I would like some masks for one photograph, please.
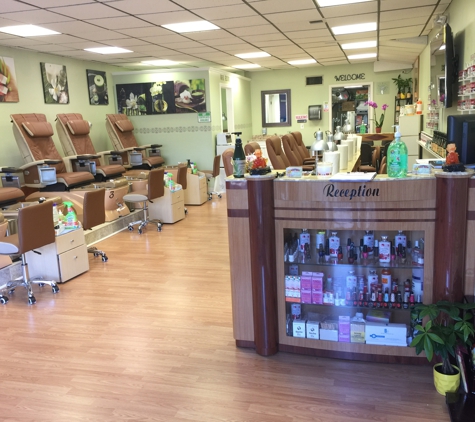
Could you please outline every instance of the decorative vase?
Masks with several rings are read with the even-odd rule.
[[[439,372],[437,368],[442,366],[442,362],[438,364],[434,365],[433,370],[434,384],[437,391],[441,395],[445,396],[446,392],[457,392],[459,388],[460,382],[460,372],[458,367],[454,365],[451,366],[458,372],[454,375],[446,375]]]
[[[380,127],[376,127],[375,129],[376,133],[381,133],[382,128]]]

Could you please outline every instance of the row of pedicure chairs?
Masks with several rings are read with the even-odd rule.
[[[19,285],[26,287],[28,294],[28,304],[36,302],[31,287],[32,283],[51,286],[53,294],[60,290],[54,280],[30,280],[25,257],[27,252],[53,242],[55,236],[52,218],[52,203],[58,199],[72,202],[84,229],[91,228],[106,221],[111,221],[131,213],[124,201],[142,203],[145,217],[140,226],[139,233],[147,222],[147,201],[163,194],[163,167],[164,161],[160,153],[160,145],[138,145],[133,133],[133,125],[125,115],[106,115],[107,132],[114,147],[114,151],[96,152],[89,136],[90,124],[79,114],[57,114],[56,130],[65,154],[64,159],[58,152],[52,138],[54,129],[43,114],[11,114],[14,136],[25,164],[18,168],[0,167],[2,186],[0,190],[0,269],[11,263],[10,255],[21,255],[23,278],[0,285],[0,303],[6,303],[9,298],[3,294],[7,289],[10,293]],[[6,237],[9,224],[2,212],[8,215],[13,210],[17,213],[17,233]],[[102,255],[102,261],[108,260],[105,254],[93,247],[87,250],[97,256]],[[15,205],[23,201],[40,204],[26,207]],[[161,231],[161,224],[157,220],[157,227]],[[41,224],[42,217],[45,223]]]

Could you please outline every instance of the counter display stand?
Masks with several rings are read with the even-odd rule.
[[[187,188],[185,191],[184,201],[185,199],[185,205],[201,205],[208,201],[207,183],[207,179],[204,173],[198,171],[198,174],[193,174],[187,173]]]
[[[164,187],[164,196],[154,199],[153,202],[149,202],[148,205],[149,214],[150,218],[159,220],[163,223],[174,223],[181,220],[185,217],[185,213],[184,198],[185,194],[183,188],[172,192],[168,187]]]
[[[464,173],[457,175],[450,174],[393,180],[380,175],[371,182],[333,182],[313,176],[297,179],[265,177],[250,177],[243,180],[227,178],[228,223],[231,270],[234,333],[237,347],[254,347],[257,353],[266,356],[282,351],[331,357],[383,362],[420,363],[427,361],[423,355],[416,356],[414,348],[400,345],[367,344],[298,337],[290,329],[289,322],[292,318],[292,306],[298,303],[286,290],[286,276],[297,273],[301,278],[304,272],[322,274],[322,296],[332,289],[334,298],[344,296],[345,300],[337,305],[314,303],[299,303],[302,320],[320,314],[338,322],[340,315],[352,317],[360,310],[366,317],[372,306],[392,313],[389,321],[410,325],[410,309],[383,301],[372,305],[359,302],[359,283],[355,304],[353,295],[347,303],[346,277],[351,270],[366,280],[370,270],[375,270],[381,281],[381,271],[388,267],[393,278],[398,278],[398,289],[403,292],[405,280],[413,278],[413,271],[423,272],[423,303],[432,303],[438,300],[462,300],[464,294],[474,290],[473,277],[465,277],[460,267],[473,272],[473,263],[465,260],[465,250],[475,251],[475,241],[466,238],[466,232],[475,222],[475,211],[466,212],[475,207],[475,181],[468,182],[470,175]],[[367,230],[373,230],[376,240],[386,234],[391,241],[400,229],[412,241],[424,238],[424,264],[414,264],[408,256],[405,263],[397,259],[387,264],[368,258],[360,260],[359,241]],[[337,232],[344,250],[342,259],[324,261],[316,257],[316,236],[319,231],[330,237],[332,231]],[[285,246],[295,235],[299,236],[305,228],[310,235],[310,259],[291,262]],[[358,248],[358,259],[349,263],[346,246],[349,237]],[[453,245],[458,245],[458,253],[453,253]],[[312,301],[312,296],[307,296],[304,301]]]

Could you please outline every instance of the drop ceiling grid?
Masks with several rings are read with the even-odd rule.
[[[130,65],[135,56],[140,57],[146,55],[157,58],[174,50],[184,52],[188,59],[183,65],[195,66],[199,63],[213,61],[208,55],[216,55],[216,64],[226,56],[237,64],[242,61],[233,54],[261,49],[273,54],[272,60],[267,61],[269,67],[274,68],[270,63],[281,63],[289,58],[322,58],[322,64],[328,65],[328,54],[334,58],[333,62],[348,61],[344,53],[336,42],[373,39],[380,35],[380,46],[383,50],[391,40],[397,37],[399,28],[414,37],[429,33],[434,12],[441,13],[450,5],[450,0],[377,0],[359,4],[322,8],[316,7],[314,0],[295,0],[291,1],[273,0],[164,0],[149,2],[129,0],[3,0],[0,15],[0,26],[23,23],[39,24],[62,33],[55,42],[54,36],[26,38],[0,34],[0,45],[30,49],[58,54],[76,54],[77,49],[105,45],[114,45],[128,47],[135,52],[122,59]],[[176,34],[157,25],[183,20],[207,19],[223,28],[218,32]],[[356,15],[380,21],[379,31],[355,35],[334,37],[328,27],[354,22]],[[123,61],[112,57],[100,56],[82,52],[87,59],[106,63]],[[415,59],[424,45],[411,45],[405,50]],[[243,62],[259,63],[254,58]],[[378,3],[381,11],[378,16]]]

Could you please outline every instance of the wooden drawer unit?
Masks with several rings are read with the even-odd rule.
[[[79,229],[65,232],[56,237],[55,243],[50,244],[38,249],[39,254],[31,251],[27,253],[27,261],[31,277],[42,277],[45,279],[51,279],[61,283],[69,280],[84,272],[89,270],[89,263],[87,249],[85,242],[83,229]]]
[[[207,179],[204,173],[200,172],[196,174],[187,173],[187,188],[185,191],[185,205],[200,205],[208,200],[207,185]]]
[[[184,218],[185,214],[184,207],[184,191],[180,189],[180,190],[172,192],[166,187],[165,188],[164,196],[153,200],[153,203],[149,203],[149,215],[151,219],[158,219],[165,223],[174,223]]]

